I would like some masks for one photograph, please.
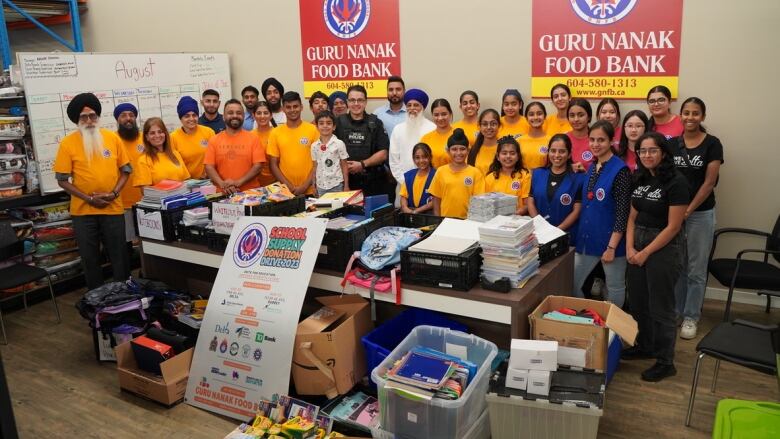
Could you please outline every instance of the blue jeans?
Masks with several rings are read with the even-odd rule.
[[[605,274],[605,280],[608,292],[607,300],[619,307],[623,306],[625,299],[626,284],[625,283],[625,277],[627,261],[625,256],[620,257],[615,257],[611,263],[602,263]],[[582,287],[587,277],[600,260],[600,256],[595,256],[575,253],[573,289],[572,296],[584,298]]]
[[[685,245],[683,255],[683,270],[675,286],[676,306],[677,315],[699,321],[705,293],[708,271],[708,260],[712,244],[715,225],[715,209],[701,211],[694,211],[686,220],[684,226]]]

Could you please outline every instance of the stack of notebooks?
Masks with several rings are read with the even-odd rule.
[[[469,204],[468,215],[468,220],[483,222],[488,221],[498,215],[512,215],[516,212],[517,206],[517,197],[502,193],[492,192],[478,195],[471,197]]]
[[[170,180],[163,180],[160,182],[151,186],[145,186],[143,189],[143,198],[138,204],[139,206],[147,208],[158,209],[162,208],[164,199],[170,199],[189,193],[189,190],[186,185],[182,182]]]
[[[279,202],[289,200],[296,196],[283,184],[277,182],[267,186],[248,190],[236,193],[230,196],[221,202],[231,204],[238,204],[246,206],[254,206],[270,202]]]
[[[476,375],[477,367],[474,363],[425,347],[417,346],[412,349],[388,371],[386,376],[387,380],[385,387],[391,389],[428,400],[435,398],[450,400],[459,399],[467,387],[471,379]]]
[[[488,281],[495,282],[504,278],[508,279],[513,288],[521,288],[539,270],[538,245],[534,232],[534,222],[530,217],[512,216],[497,216],[479,227],[480,241],[483,256],[482,275]]]
[[[409,251],[421,253],[428,253],[458,256],[471,250],[479,245],[479,233],[478,228],[481,223],[469,220],[464,220],[449,218],[445,218],[436,228],[432,234],[426,238],[409,247]]]
[[[347,191],[326,193],[312,202],[315,206],[322,207],[331,207],[334,203],[344,205],[362,205],[364,197],[361,190],[356,190],[352,191]]]
[[[204,206],[205,207],[198,207],[193,209],[185,210],[181,221],[183,225],[188,226],[201,225],[205,225],[209,223],[209,208]]]

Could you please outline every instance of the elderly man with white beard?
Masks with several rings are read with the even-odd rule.
[[[435,124],[424,117],[424,111],[428,105],[429,97],[425,92],[419,89],[408,89],[403,96],[407,111],[407,120],[397,125],[394,129],[390,139],[389,154],[388,160],[391,172],[396,181],[400,185],[404,183],[404,173],[415,168],[412,150],[424,134],[435,129]]]
[[[98,127],[102,107],[99,100],[93,93],[82,93],[72,99],[66,108],[68,117],[79,129],[67,135],[61,141],[53,167],[59,186],[71,196],[70,209],[75,235],[85,274],[88,289],[95,289],[104,283],[100,258],[100,243],[106,250],[111,261],[114,281],[126,281],[130,273],[129,260],[125,245],[125,224],[120,194],[132,171],[127,154],[122,142],[115,132]]]

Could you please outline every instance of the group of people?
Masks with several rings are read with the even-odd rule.
[[[652,87],[647,96],[649,116],[637,109],[622,116],[614,99],[602,99],[595,112],[587,99],[573,98],[567,85],[556,84],[549,95],[556,112],[548,115],[544,103],[535,100],[526,105],[519,90],[509,89],[502,95],[501,108],[480,110],[479,95],[470,89],[460,94],[458,105],[463,117],[455,123],[451,104],[443,97],[430,102],[431,121],[424,116],[430,99],[422,89],[407,89],[401,77],[393,76],[387,80],[387,103],[368,114],[366,88],[355,84],[345,92],[313,93],[308,102],[315,119],[311,123],[302,119],[303,100],[297,92],[287,91],[275,77],[266,79],[259,90],[249,85],[241,91],[241,100],[227,99],[220,114],[220,96],[214,89],[202,92],[202,115],[197,100],[185,95],[176,106],[182,126],[170,133],[160,118],[147,118],[139,129],[137,108],[128,103],[115,106],[116,132],[97,127],[102,107],[94,94],[79,94],[68,104],[67,115],[79,128],[63,139],[53,168],[60,186],[72,195],[71,208],[89,289],[101,284],[98,259],[100,241],[107,248],[117,280],[128,277],[127,253],[118,245],[130,237],[131,208],[141,197],[140,188],[168,179],[208,178],[226,194],[281,181],[297,196],[360,189],[367,195],[386,195],[405,212],[466,218],[470,197],[484,192],[500,192],[517,196],[517,214],[543,217],[569,234],[575,248],[574,295],[583,297],[582,286],[597,266],[602,266],[609,301],[623,307],[628,290],[629,307],[639,324],[638,344],[624,352],[624,358],[656,358],[656,364],[642,373],[644,380],[657,381],[675,373],[673,362],[677,325],[682,322],[681,338],[695,338],[704,296],[707,260],[714,227],[714,192],[723,158],[722,144],[702,126],[707,109],[699,98],[685,99],[678,115],[671,112],[672,94],[665,86]]]

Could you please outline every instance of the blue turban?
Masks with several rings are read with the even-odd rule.
[[[133,104],[129,103],[121,103],[115,107],[113,114],[116,120],[123,112],[129,111],[133,113],[137,118],[138,114],[138,110]]]
[[[180,119],[189,112],[193,112],[198,116],[199,110],[198,103],[192,97],[188,96],[183,96],[179,101],[177,105],[177,113]]]
[[[410,100],[414,100],[420,103],[423,107],[423,109],[427,108],[429,100],[429,96],[423,91],[419,89],[410,89],[405,92],[403,100],[406,105]]]
[[[344,101],[345,105],[347,102],[347,95],[345,92],[341,91],[335,91],[330,95],[328,100],[329,102],[329,106],[330,110],[332,110],[335,103],[336,99],[340,99]]]

